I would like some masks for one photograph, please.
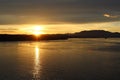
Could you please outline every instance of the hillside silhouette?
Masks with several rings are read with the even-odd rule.
[[[34,41],[49,40],[66,40],[70,38],[120,38],[120,33],[116,32],[115,33],[103,30],[91,30],[87,31],[83,31],[74,33],[64,34],[44,34],[37,37],[33,35],[16,35],[4,34],[0,34],[0,41]]]
[[[120,38],[120,33],[117,32],[113,33],[108,31],[102,30],[88,30],[90,31],[85,31],[77,32],[73,34],[70,35],[71,39],[72,37],[75,38]]]

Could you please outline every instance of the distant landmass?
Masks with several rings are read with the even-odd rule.
[[[120,38],[120,33],[116,32],[112,33],[114,32],[111,32],[103,30],[88,30],[90,31],[85,31],[77,32],[73,34],[70,34],[70,38]]]
[[[88,31],[83,31],[74,33],[62,34],[43,34],[37,37],[36,37],[33,35],[16,35],[4,34],[0,34],[0,41],[33,41],[48,40],[65,40],[71,38],[120,38],[120,33],[116,32],[112,33],[114,32],[111,32],[103,30],[90,30]]]
[[[44,34],[39,36],[29,35],[14,35],[4,34],[0,34],[0,41],[34,41],[47,40],[64,40],[68,39],[68,35],[64,34]]]

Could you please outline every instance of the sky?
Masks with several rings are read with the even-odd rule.
[[[5,34],[31,34],[31,29],[32,29],[36,26],[38,26],[43,27],[41,32],[48,33],[69,33],[78,32],[84,30],[92,30],[96,29],[101,30],[108,30],[114,32],[120,32],[120,0],[0,0],[0,33]]]

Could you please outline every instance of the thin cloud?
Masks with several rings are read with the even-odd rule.
[[[120,16],[116,15],[111,15],[106,13],[107,14],[102,15],[105,17],[110,18],[118,18]]]

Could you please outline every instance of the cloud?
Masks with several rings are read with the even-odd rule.
[[[104,14],[105,17],[112,17],[108,14]]]
[[[115,15],[120,15],[120,4],[119,6],[120,0],[100,0],[11,0],[0,0],[0,24],[48,24],[65,23],[85,23],[102,22],[119,21],[120,21],[120,17],[119,17]],[[111,13],[109,14],[105,14],[103,13]],[[106,17],[110,17],[108,18],[106,20]],[[103,15],[105,16],[100,16]],[[109,15],[112,14],[114,15]]]
[[[17,33],[18,31],[18,29],[14,28],[0,28],[0,34],[4,34],[13,33]]]
[[[118,15],[111,15],[106,13],[105,15],[104,13],[104,17],[111,18],[118,18],[120,16]]]

